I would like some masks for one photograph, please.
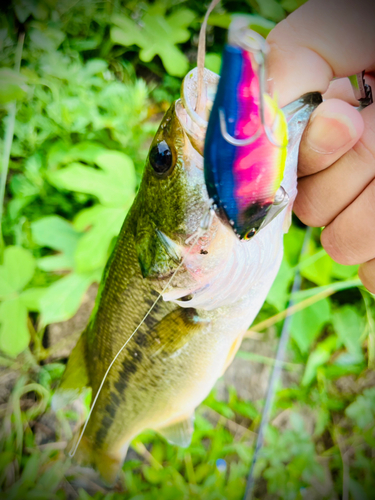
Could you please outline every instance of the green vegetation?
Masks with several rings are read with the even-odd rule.
[[[264,400],[240,398],[240,387],[229,387],[226,398],[215,390],[198,410],[192,445],[185,450],[171,446],[152,431],[137,437],[115,489],[110,492],[92,484],[84,492],[78,471],[63,452],[79,417],[80,407],[52,413],[51,400],[65,367],[57,346],[48,345],[50,325],[73,317],[91,284],[97,283],[138,185],[148,147],[162,114],[178,95],[181,78],[195,63],[199,27],[207,5],[197,1],[122,2],[16,0],[1,15],[0,38],[1,49],[0,92],[2,175],[0,189],[5,188],[0,255],[0,334],[1,366],[0,497],[8,499],[83,499],[242,499]],[[249,335],[254,343],[275,343],[288,302],[292,280],[297,266],[303,278],[302,290],[296,295],[285,381],[279,388],[264,448],[258,461],[256,497],[261,499],[344,498],[362,500],[374,498],[375,442],[375,298],[364,290],[357,277],[357,268],[335,264],[319,245],[320,230],[314,230],[306,252],[298,262],[305,231],[296,220],[285,238],[285,255],[279,275]],[[226,30],[233,12],[251,13],[252,26],[264,35],[303,0],[241,0],[224,3],[210,19],[207,66],[217,71]],[[257,369],[273,364],[273,357],[242,348],[236,357]],[[20,72],[17,67],[17,53],[22,56]]]

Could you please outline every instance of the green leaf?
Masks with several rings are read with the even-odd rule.
[[[128,209],[120,208],[111,208],[97,205],[79,213],[75,221],[75,226],[77,230],[82,231],[89,227],[89,230],[83,235],[78,244],[76,249],[75,256],[76,268],[78,272],[87,272],[104,266],[108,258],[108,251],[113,238],[119,234]],[[132,199],[129,199],[129,209]]]
[[[357,399],[346,408],[345,413],[349,417],[355,422],[357,426],[363,429],[367,428],[369,426],[374,425],[375,419],[375,387],[374,387],[364,390],[363,394],[357,397]]]
[[[292,225],[289,230],[287,234],[284,235],[284,251],[285,257],[288,262],[292,267],[298,264],[303,243],[305,234],[304,230],[296,226]]]
[[[275,0],[256,0],[257,2],[260,15],[265,18],[277,22],[281,21],[285,16],[285,12],[282,6]]]
[[[306,3],[307,0],[283,0],[280,2],[282,7],[289,13],[293,12],[295,10],[305,3]]]
[[[50,285],[43,296],[40,301],[40,307],[42,315],[42,321],[43,325],[66,320],[73,316],[77,311],[85,293],[90,284],[97,280],[101,277],[94,273],[88,274],[79,274],[73,273],[66,276]]]
[[[307,386],[313,381],[316,376],[318,368],[328,362],[330,358],[332,353],[337,347],[337,340],[335,336],[331,335],[331,336],[321,342],[318,346],[309,356],[303,378],[301,382],[302,386]]]
[[[51,52],[56,50],[62,43],[66,36],[63,32],[57,29],[43,26],[40,22],[38,25],[41,29],[33,28],[29,30],[28,35],[33,44],[36,48]]]
[[[76,249],[78,241],[81,235],[74,229],[71,223],[59,216],[47,216],[32,223],[31,228],[34,241],[41,246],[45,246],[61,252],[61,254],[44,257],[38,260],[38,267],[46,271],[65,270],[69,270],[74,268],[74,253]]]
[[[266,38],[269,33],[274,27],[275,23],[259,15],[255,14],[242,14],[241,12],[241,17],[247,16],[249,23],[249,28],[257,32]],[[221,28],[228,29],[232,21],[236,14],[224,13],[214,13],[209,16],[208,21],[208,25],[216,26]]]
[[[323,292],[330,291],[335,292],[352,288],[362,286],[362,282],[358,279],[353,280],[346,280],[332,283],[329,285],[319,287],[315,287],[304,290],[297,292],[293,295],[294,299],[297,301],[303,300],[316,295]]]
[[[34,273],[36,263],[34,258],[30,252],[20,247],[14,246],[10,246],[5,249],[3,264],[0,268],[0,297],[5,297],[13,293],[21,291],[31,279]]]
[[[352,496],[353,500],[370,500],[368,496],[366,494],[365,490],[360,482],[356,481],[352,478],[350,476],[349,481],[349,490]]]
[[[220,72],[221,64],[221,55],[216,53],[207,53],[205,57],[205,67],[210,70],[217,74],[221,73]]]
[[[186,27],[189,26],[195,17],[195,13],[188,9],[183,8],[176,10],[169,16],[165,15],[165,8],[162,1],[154,3],[148,10],[143,17],[141,23],[136,23],[132,20],[124,16],[118,15],[112,16],[112,21],[115,26],[111,28],[111,40],[115,43],[126,46],[137,45],[141,48],[140,55],[141,60],[147,62],[151,61],[156,55],[159,55],[168,73],[173,76],[184,76],[188,69],[188,60],[184,54],[176,47],[176,43],[184,43],[190,38],[190,34]]]
[[[99,144],[87,141],[83,141],[64,151],[61,146],[57,152],[63,150],[63,154],[57,161],[51,162],[55,164],[60,163],[66,164],[77,161],[82,161],[86,163],[94,163],[96,158],[102,153],[106,152],[108,150]]]
[[[275,280],[272,285],[271,289],[267,297],[267,302],[275,307],[280,311],[284,309],[286,305],[289,298],[289,287],[295,273],[292,267],[288,263],[285,257],[282,262],[279,270]]]
[[[42,298],[46,292],[47,288],[43,287],[37,288],[30,288],[24,291],[20,295],[20,299],[25,306],[26,306],[29,311],[40,311],[40,302]]]
[[[14,70],[7,68],[0,68],[0,104],[4,104],[10,102],[14,100],[19,100],[25,98],[28,87],[25,82],[26,82],[26,78],[21,74]]]
[[[48,10],[46,5],[41,2],[34,1],[30,0],[14,0],[14,9],[17,17],[19,21],[23,24],[32,13],[34,18],[40,20],[44,20],[48,14]]]
[[[34,484],[36,483],[38,475],[40,463],[40,455],[35,453],[30,456],[26,462],[26,464],[22,473],[22,480],[23,484],[25,483]]]
[[[68,271],[74,269],[74,259],[72,255],[60,254],[55,254],[57,255],[48,256],[40,258],[37,262],[38,268],[42,270],[47,272],[60,271]]]
[[[30,340],[30,336],[27,325],[28,313],[26,307],[20,298],[5,301],[0,304],[0,350],[10,356],[14,357],[21,353],[28,345]]]
[[[76,232],[71,223],[59,216],[54,215],[45,217],[36,221],[31,224],[33,239],[38,245],[48,247],[69,254],[73,253],[77,244],[80,234]]]
[[[328,285],[331,281],[331,276],[334,262],[326,253],[323,249],[316,252],[314,248],[314,251],[313,255],[307,256],[303,256],[301,261],[300,268],[301,275],[316,284],[320,286]]]
[[[302,353],[305,354],[309,351],[311,345],[317,338],[324,324],[329,321],[331,315],[330,308],[330,303],[328,299],[323,299],[298,312],[293,315],[290,329],[292,338],[294,339]]]
[[[126,154],[116,151],[108,151],[98,155],[94,162],[102,169],[97,169],[78,163],[74,163],[63,169],[48,174],[49,180],[57,187],[84,193],[91,194],[97,197],[102,204],[111,207],[121,207],[128,203],[129,198],[133,196],[136,184],[136,179],[134,167],[132,160]]]
[[[228,13],[219,13],[213,12],[209,17],[207,23],[208,25],[215,26],[226,29],[228,29],[232,21],[232,14]]]
[[[358,359],[363,359],[362,345],[361,337],[365,325],[362,317],[357,309],[353,306],[345,305],[341,309],[334,312],[333,317],[333,325],[338,336],[350,354],[354,356]]]
[[[339,264],[335,262],[333,262],[332,271],[332,276],[339,279],[347,279],[352,277],[356,275],[358,272],[359,265],[347,266]]]

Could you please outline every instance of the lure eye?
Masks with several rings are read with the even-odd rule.
[[[244,237],[244,241],[245,239],[246,241],[251,239],[256,233],[256,229],[254,228],[252,228],[252,229],[248,231]]]
[[[154,146],[151,150],[149,154],[149,159],[152,166],[156,174],[161,175],[165,174],[172,168],[173,158],[171,150],[166,141],[161,141]]]

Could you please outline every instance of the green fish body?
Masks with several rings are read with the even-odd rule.
[[[125,221],[112,254],[107,264],[91,319],[69,359],[59,393],[78,391],[87,386],[91,386],[94,399],[108,367],[120,349],[146,316],[144,321],[119,356],[107,376],[76,454],[77,461],[94,466],[108,483],[113,482],[124,460],[130,441],[145,429],[156,429],[172,443],[187,446],[192,438],[194,410],[208,394],[233,358],[245,332],[262,306],[282,259],[282,240],[287,224],[287,211],[281,214],[250,241],[240,241],[229,226],[215,215],[208,230],[198,239],[194,237],[209,209],[209,202],[204,180],[202,150],[205,128],[195,123],[193,109],[187,109],[195,91],[192,81],[197,78],[194,71],[185,78],[190,86],[183,101],[175,102],[166,114],[152,143],[139,190]],[[303,103],[298,125],[294,122],[296,140],[291,140],[290,161],[286,166],[286,189],[290,194],[296,186],[296,167],[299,138],[315,105]],[[218,77],[206,71],[206,82],[209,86]],[[183,258],[183,262],[168,288],[164,289]],[[162,291],[163,296],[148,313]]]

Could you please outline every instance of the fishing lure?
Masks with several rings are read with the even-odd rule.
[[[283,176],[286,158],[288,138],[286,119],[274,100],[265,91],[265,61],[268,48],[266,41],[258,34],[248,28],[248,21],[245,16],[237,16],[231,24],[228,37],[228,43],[224,49],[220,80],[215,100],[208,124],[204,153],[204,163],[205,179],[209,195],[214,202],[219,213],[226,218],[240,238],[249,239],[272,220],[289,202],[288,196],[284,189],[280,187]]]

